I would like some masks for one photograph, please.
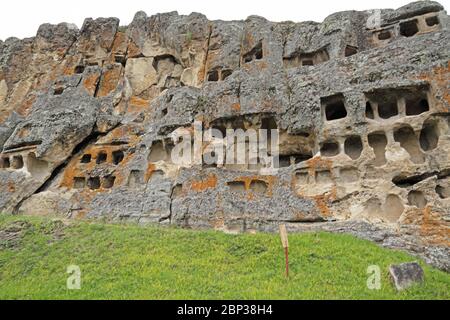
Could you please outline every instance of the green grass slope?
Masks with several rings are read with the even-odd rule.
[[[284,277],[284,256],[278,234],[231,235],[210,231],[195,231],[158,227],[142,227],[134,225],[115,225],[72,221],[65,225],[52,219],[0,215],[0,299],[450,299],[450,275],[432,268],[420,262],[425,269],[426,283],[397,294],[390,283],[387,271],[389,264],[418,260],[405,253],[381,248],[372,243],[349,236],[324,233],[290,234],[290,279]],[[382,271],[381,290],[368,290],[366,283],[368,278],[367,269],[368,265],[379,265]],[[81,270],[81,290],[67,290],[66,282],[69,276],[66,272],[69,265],[78,265]]]

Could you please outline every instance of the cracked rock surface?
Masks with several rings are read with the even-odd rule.
[[[56,215],[77,219],[81,218],[168,224],[196,228],[211,228],[231,232],[276,231],[279,223],[286,223],[291,232],[320,230],[351,233],[388,247],[406,250],[445,270],[450,269],[450,18],[438,2],[419,1],[395,10],[337,12],[321,22],[271,22],[261,17],[251,16],[244,21],[211,21],[198,12],[185,16],[172,12],[150,16],[138,11],[130,25],[121,27],[117,18],[86,19],[81,29],[67,23],[42,25],[34,38],[0,40],[0,211],[11,214]],[[278,129],[280,134],[280,161],[278,170],[268,175],[261,159],[250,165],[175,164],[170,156],[174,147],[173,134],[179,132],[192,132],[195,121],[200,121],[204,129]]]

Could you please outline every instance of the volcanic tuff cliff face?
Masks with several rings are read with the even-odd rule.
[[[293,231],[322,230],[353,233],[386,246],[410,250],[442,269],[450,270],[450,60],[450,20],[441,5],[435,2],[417,2],[396,10],[381,10],[381,24],[370,28],[375,12],[344,12],[333,14],[323,22],[274,23],[253,15],[245,21],[208,21],[206,16],[196,13],[183,17],[174,12],[150,16],[140,11],[128,27],[119,27],[119,19],[87,19],[80,31],[71,24],[41,25],[35,38],[20,40],[12,38],[0,43],[0,210],[12,214],[56,214],[74,218],[100,218],[218,229],[233,232],[272,230],[282,221]],[[173,147],[171,132],[191,129],[195,120],[202,121],[205,128],[276,128],[280,130],[280,170],[272,175],[261,174],[263,165],[206,165],[178,166],[171,161],[169,154]]]

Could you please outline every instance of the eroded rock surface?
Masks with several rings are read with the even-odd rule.
[[[450,270],[450,20],[443,7],[435,2],[420,1],[398,9],[363,12],[350,11],[333,14],[322,22],[274,23],[253,15],[244,21],[210,21],[198,12],[184,17],[174,12],[151,16],[139,11],[129,26],[120,28],[118,18],[87,19],[81,29],[69,24],[42,25],[34,38],[0,40],[0,210],[13,214],[57,214],[73,218],[93,218],[167,224],[199,228],[213,228],[229,232],[272,231],[281,223],[287,223],[291,231],[323,230],[352,233],[390,247],[408,250],[445,270]],[[201,121],[205,129],[278,129],[280,133],[280,169],[268,175],[261,161],[251,165],[177,164],[171,160],[174,132],[191,131],[195,121]]]

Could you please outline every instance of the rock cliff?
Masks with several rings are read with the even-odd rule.
[[[72,24],[42,25],[34,38],[0,40],[0,211],[12,214],[57,215],[75,219],[81,218],[168,224],[197,228],[213,228],[230,232],[274,231],[279,223],[286,223],[290,231],[322,230],[352,233],[385,246],[411,251],[442,270],[450,269],[450,20],[440,3],[420,1],[395,10],[351,11],[333,14],[321,22],[272,22],[254,15],[243,21],[209,21],[204,15],[195,13],[185,16],[172,12],[150,16],[138,11],[130,25],[123,27],[116,18],[86,19],[80,31]],[[171,155],[176,144],[175,133],[193,133],[194,123],[201,123],[204,129],[215,128],[226,135],[229,129],[277,129],[279,133],[279,164],[270,172],[261,158],[247,164],[195,163],[181,165],[172,161]],[[200,153],[207,154],[210,141],[200,145]]]

